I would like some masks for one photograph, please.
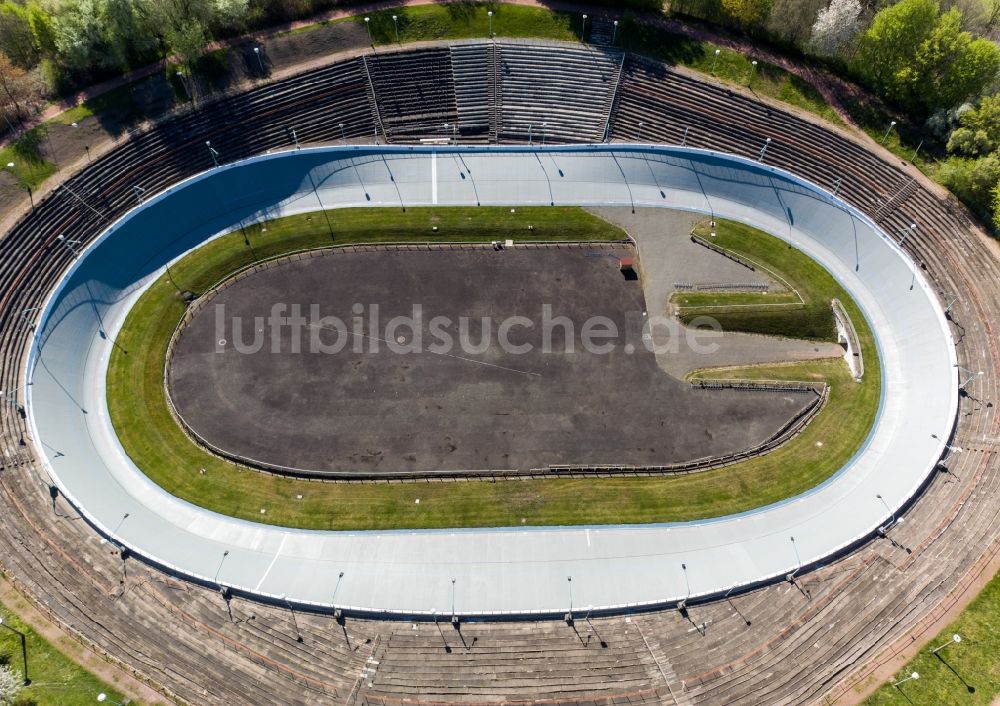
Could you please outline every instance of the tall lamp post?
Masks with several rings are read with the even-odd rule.
[[[955,644],[959,644],[962,640],[961,636],[957,633],[952,636],[950,640],[939,646],[931,650],[930,649],[930,653],[935,655],[950,645]]]
[[[398,15],[393,14],[392,17],[394,25],[395,36],[397,44],[400,43],[398,24]]]
[[[582,19],[581,42],[586,42],[586,22],[588,18],[588,14],[582,14]]]
[[[884,145],[886,142],[890,133],[897,123],[895,120],[892,120],[889,125],[880,143],[880,144]]]
[[[14,177],[16,182],[27,191],[32,211],[34,207],[33,200],[33,191],[26,181],[22,179],[18,172],[16,171],[14,162],[8,162],[5,168],[9,170]]]
[[[752,85],[752,83],[758,64],[757,60],[751,60],[751,70],[747,85],[749,89]]]
[[[714,77],[715,71],[718,60],[721,53],[721,49],[715,49],[714,56],[710,72]]]
[[[97,701],[101,703],[105,703],[106,702],[111,704],[114,706],[124,706],[122,703],[110,698],[106,694],[102,692],[97,695]]]
[[[371,32],[370,25],[370,17],[366,16],[364,20],[368,35],[370,45],[371,45],[374,50],[374,45]]]
[[[488,11],[487,16],[488,14],[489,30],[489,36],[491,39],[494,37],[493,28],[493,11]]]
[[[22,632],[5,623],[2,616],[0,616],[0,627],[3,627],[19,636],[21,644],[24,670],[23,677],[23,682],[24,686],[30,685],[31,681],[28,676],[28,664],[26,642],[26,635]]]
[[[262,62],[260,48],[259,46],[254,46],[253,51],[256,57],[261,74],[263,75],[265,72]]]
[[[613,32],[611,41],[611,45],[614,46],[615,44],[616,36],[619,23],[618,19],[613,21]]]

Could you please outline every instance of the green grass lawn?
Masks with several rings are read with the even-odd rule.
[[[681,307],[679,314],[681,321],[688,323],[701,316],[710,316],[719,322],[724,330],[739,331],[813,340],[836,341],[836,329],[830,302],[833,297],[845,301],[847,294],[825,270],[783,241],[745,225],[729,221],[719,221],[715,237],[711,238],[707,223],[697,224],[694,234],[780,274],[792,291],[770,294],[761,293],[687,292],[675,294],[672,301]],[[860,317],[851,312],[856,326]]]
[[[960,615],[957,619],[941,632],[886,684],[881,687],[864,702],[864,706],[908,706],[912,704],[943,706],[988,706],[1000,692],[1000,573],[992,579],[978,596]],[[936,656],[930,654],[930,650],[950,641],[955,633],[962,637],[961,643],[948,645]],[[892,685],[914,672],[919,673],[919,679],[907,682],[896,688]]]
[[[15,705],[60,706],[89,706],[96,703],[96,698],[99,692],[120,703],[124,697],[112,687],[105,683],[71,660],[28,626],[1,604],[0,613],[5,624],[25,634],[27,647],[29,686],[22,690]],[[23,674],[23,662],[20,637],[0,626],[0,663],[6,663],[19,674]]]
[[[56,171],[55,165],[42,154],[43,143],[48,129],[45,125],[40,125],[26,132],[18,139],[9,145],[0,149],[0,167],[8,171],[12,171],[17,181],[23,188],[28,187],[35,190],[50,176]],[[12,162],[15,166],[9,170],[6,165]]]
[[[431,40],[451,39],[488,38],[490,27],[489,11],[493,11],[492,28],[499,38],[541,38],[565,41],[580,41],[581,19],[579,14],[553,11],[541,8],[525,7],[500,3],[480,4],[463,2],[396,8],[369,14],[372,36],[377,46],[397,43],[392,15],[396,14],[400,43]],[[364,24],[363,17],[352,18],[354,22]]]
[[[314,483],[267,475],[230,464],[208,454],[187,438],[168,413],[163,387],[163,363],[168,340],[185,307],[166,275],[154,283],[129,314],[112,358],[108,376],[109,407],[115,428],[127,452],[152,480],[174,495],[228,515],[285,526],[320,529],[425,528],[669,521],[703,518],[751,509],[803,492],[830,476],[859,447],[869,428],[878,404],[879,371],[869,330],[858,323],[869,365],[864,384],[854,384],[843,361],[824,361],[769,371],[768,378],[825,379],[833,386],[827,409],[798,438],[769,455],[727,468],[678,478],[569,479],[451,483],[353,484]],[[435,209],[346,209],[286,218],[217,239],[170,269],[176,287],[200,293],[232,271],[263,258],[298,249],[355,242],[420,241],[432,240],[431,226],[437,224],[439,240],[487,241],[503,237],[528,240],[527,223],[535,226],[532,239],[619,239],[623,232],[578,209],[552,208],[498,209],[441,208]]]

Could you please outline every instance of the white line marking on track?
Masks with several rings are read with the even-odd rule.
[[[436,151],[431,153],[431,174],[432,196],[432,204],[438,204],[438,192],[437,169],[437,154]]]
[[[289,535],[287,534],[283,534],[279,547],[272,560],[254,590],[258,591],[268,576],[279,557],[286,541]]]

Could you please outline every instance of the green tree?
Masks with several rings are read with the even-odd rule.
[[[759,26],[766,20],[770,12],[774,0],[721,0],[722,9],[727,16],[743,29]]]
[[[956,7],[939,18],[932,32],[921,44],[914,58],[914,81],[910,87],[910,99],[927,107],[955,105],[965,98],[976,94],[992,82],[1000,68],[1000,52],[994,44],[984,39],[973,40],[970,34],[961,30],[962,15]]]
[[[900,86],[908,86],[912,81],[912,59],[918,48],[930,35],[935,26],[939,11],[938,0],[904,0],[886,8],[877,13],[868,29],[862,36],[854,65],[857,71],[875,87],[891,97],[898,92]]]
[[[102,0],[100,11],[102,19],[102,37],[109,53],[107,63],[112,63],[122,70],[138,65],[154,58],[159,44],[159,34],[155,26],[154,14],[149,0]]]
[[[961,29],[962,15],[956,7],[940,16],[938,0],[903,0],[878,12],[869,28],[862,37],[854,68],[875,88],[892,100],[912,110],[928,114],[939,108],[951,107],[977,94],[994,81],[1000,66],[1000,49],[987,40],[976,39]]]
[[[1000,230],[1000,182],[998,182],[994,190],[993,214],[994,226],[998,233]]]
[[[83,73],[102,63],[107,55],[103,50],[102,33],[99,0],[62,0],[57,6],[53,6],[52,21],[52,28],[55,50],[61,62],[71,70]]]
[[[28,6],[6,0],[0,4],[0,47],[11,60],[22,68],[30,68],[37,64],[40,57],[33,37]]]
[[[1000,94],[995,94],[984,98],[976,108],[962,112],[959,118],[959,126],[951,135],[948,142],[949,151],[972,156],[984,155],[1000,148]]]

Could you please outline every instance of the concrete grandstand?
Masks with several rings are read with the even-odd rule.
[[[120,598],[148,618],[224,634],[235,651],[212,667],[250,674],[265,663],[269,690],[304,684],[303,702],[337,702],[349,695],[382,704],[413,694],[488,698],[546,695],[558,700],[624,697],[639,703],[802,701],[838,687],[840,668],[876,655],[940,605],[948,592],[995,549],[996,415],[959,392],[956,365],[996,371],[997,355],[990,319],[996,303],[996,264],[960,212],[896,167],[827,129],[642,61],[621,57],[601,95],[591,95],[599,83],[562,68],[579,62],[592,71],[613,70],[614,61],[559,46],[490,44],[482,52],[532,57],[495,71],[485,95],[465,92],[464,111],[480,102],[468,140],[483,140],[482,116],[488,116],[488,135],[505,141],[652,140],[696,146],[696,150],[646,145],[583,148],[323,147],[253,158],[263,150],[289,147],[287,127],[293,124],[298,140],[334,143],[340,136],[463,140],[459,91],[420,95],[387,111],[374,60],[354,60],[206,106],[136,137],[71,180],[23,219],[4,241],[4,381],[8,391],[30,381],[26,404],[5,411],[8,446],[3,502],[29,522],[2,534],[15,577],[54,612],[116,658],[131,664],[136,650],[102,619]],[[886,375],[882,413],[867,447],[831,482],[802,498],[743,517],[675,526],[342,536],[286,532],[207,515],[152,488],[116,449],[102,407],[102,366],[126,307],[166,262],[242,218],[338,205],[401,204],[565,204],[669,206],[736,218],[781,235],[822,263],[856,296],[878,336]],[[319,615],[303,619],[308,639],[281,647],[280,668],[259,652],[289,601],[300,606],[413,616],[562,615],[568,608],[629,611],[698,598],[724,598],[698,607],[702,630],[671,612],[587,622],[597,641],[634,666],[634,673],[600,661],[584,668],[590,637],[555,623],[475,625],[447,635],[398,623],[350,622],[369,641],[359,655],[347,633],[323,667],[311,666],[311,651],[330,620]],[[255,628],[238,627],[211,605],[211,591],[173,582],[129,594],[113,588],[117,566],[78,523],[71,529],[52,512],[61,494],[109,539],[175,573],[277,602],[244,610],[265,616]],[[543,646],[565,669],[563,678],[500,686],[430,678],[414,656],[446,647],[473,671],[480,654],[465,643],[472,639],[493,649]],[[135,667],[184,698],[265,702],[268,689],[174,678],[153,663],[184,663],[184,657],[166,654]],[[579,95],[579,117],[516,121],[518,100],[532,83],[514,81],[520,65],[551,78],[553,102]],[[444,61],[460,74],[470,45],[402,53],[391,69],[404,75]],[[932,476],[950,440],[961,404],[956,442],[971,452],[950,460],[956,481],[945,483]],[[837,623],[821,658],[781,659]],[[732,594],[810,567],[808,591],[779,581],[732,600]],[[891,547],[876,539],[879,526],[913,504]],[[922,226],[907,243],[912,259],[889,236],[916,220]],[[55,554],[54,581],[41,581],[39,556]],[[375,551],[427,560],[371,563]],[[498,564],[481,555],[483,538],[508,560]],[[227,164],[214,170],[204,143],[208,138]],[[88,557],[82,572],[65,548],[44,549],[52,541]],[[162,654],[151,632],[132,638]],[[457,130],[436,126],[453,108]],[[45,312],[31,334],[32,309],[45,303]],[[767,165],[753,161],[768,136]],[[195,601],[192,611],[176,612],[174,601]],[[984,400],[996,391],[992,376],[984,379]],[[819,186],[837,183],[843,202]],[[134,186],[143,186],[145,203],[137,207]],[[955,340],[949,320],[962,323]],[[355,679],[362,666],[373,679]],[[570,606],[566,576],[574,578]]]

